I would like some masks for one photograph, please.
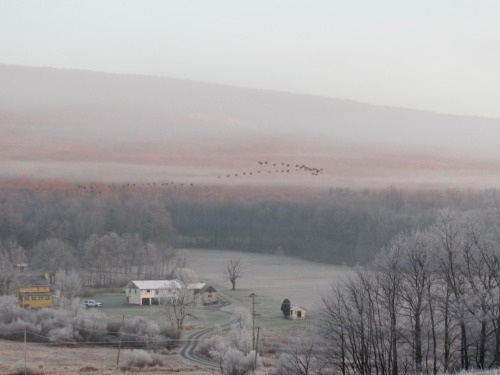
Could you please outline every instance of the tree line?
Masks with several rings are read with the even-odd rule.
[[[336,264],[356,264],[370,262],[384,244],[401,231],[430,225],[439,207],[451,207],[459,209],[485,208],[493,192],[483,191],[479,192],[450,190],[422,191],[399,190],[392,188],[377,190],[330,189],[326,190],[309,189],[240,187],[231,188],[195,187],[187,190],[171,188],[159,190],[150,187],[131,190],[116,189],[97,193],[77,193],[59,190],[0,189],[0,238],[2,245],[0,262],[19,263],[23,259],[39,270],[53,274],[59,269],[75,268],[88,270],[84,282],[89,285],[113,285],[122,275],[133,273],[144,278],[165,275],[174,247],[196,247],[283,254]]]
[[[409,373],[445,373],[471,369],[500,367],[500,210],[496,207],[490,210],[459,211],[447,209],[439,210],[436,222],[427,228],[401,232],[387,244],[371,263],[354,270],[344,279],[332,287],[331,291],[322,300],[319,336],[324,340],[321,351],[317,345],[315,356],[324,359],[323,365],[343,374],[366,374],[395,375]]]

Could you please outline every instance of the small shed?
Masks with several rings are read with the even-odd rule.
[[[217,290],[213,287],[209,285],[205,285],[200,289],[199,294],[201,299],[201,303],[205,305],[214,304],[218,303],[218,297]]]
[[[290,309],[290,319],[297,320],[301,319],[305,319],[306,315],[306,310],[304,307],[298,306],[292,306]]]

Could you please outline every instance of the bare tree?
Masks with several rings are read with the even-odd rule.
[[[278,371],[279,374],[288,375],[300,375],[319,374],[324,366],[323,360],[319,354],[319,348],[322,346],[317,335],[313,332],[305,331],[294,335],[292,339],[283,349],[279,356]]]
[[[368,289],[374,289],[375,285],[371,285],[367,288],[368,279],[362,280],[362,277],[367,276],[363,268],[347,275],[345,279],[334,285],[329,295],[322,297],[323,306],[320,313],[318,330],[326,342],[325,347],[325,358],[324,362],[339,369],[343,375],[348,374],[351,368],[355,373],[364,374],[369,374],[373,365],[372,360],[375,358],[371,356],[373,344],[372,325],[373,320],[372,316],[373,310],[369,309]],[[371,280],[369,284],[377,280]]]
[[[375,260],[374,266],[378,276],[378,285],[380,289],[381,303],[387,311],[389,322],[390,349],[389,353],[390,357],[390,369],[389,373],[392,375],[398,375],[399,369],[399,344],[400,333],[398,327],[398,312],[401,302],[401,287],[403,280],[400,270],[402,263],[402,258],[404,243],[402,236],[399,236],[390,242],[387,248],[383,250]]]
[[[413,357],[415,366],[415,370],[418,374],[423,372],[423,353],[422,330],[424,311],[427,307],[426,301],[428,294],[428,287],[432,270],[432,259],[429,252],[430,247],[430,235],[426,232],[416,231],[407,235],[403,235],[403,259],[400,270],[403,280],[401,287],[402,297],[405,302],[404,309],[411,318],[410,320],[412,328],[411,331],[413,338]]]
[[[243,276],[243,264],[241,258],[237,258],[233,257],[227,261],[224,271],[225,278],[231,282],[232,286],[232,290],[236,290],[236,283],[237,279]]]
[[[196,274],[192,269],[186,268],[178,268],[175,273],[179,280],[178,282],[178,288],[175,290],[174,295],[165,295],[159,297],[159,304],[162,312],[167,318],[172,326],[176,328],[180,332],[183,328],[185,319],[193,314],[194,309],[200,301],[197,294],[195,292],[191,287],[192,283],[197,282],[198,278]]]
[[[466,287],[467,281],[464,275],[464,254],[472,245],[472,241],[468,239],[465,233],[465,218],[463,214],[456,211],[446,209],[440,211],[436,224],[433,227],[439,242],[438,250],[439,264],[440,270],[446,282],[449,293],[447,292],[447,314],[451,314],[458,321],[460,329],[460,368],[466,370],[469,368],[469,360],[466,323],[467,321],[467,311],[465,302],[466,294]],[[449,364],[450,356],[449,347],[450,342],[445,342],[445,364]],[[450,340],[449,326],[445,328],[446,341]],[[444,371],[448,371],[447,365]]]

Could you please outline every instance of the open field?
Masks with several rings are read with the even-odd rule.
[[[188,265],[197,272],[200,278],[223,291],[229,290],[231,286],[229,282],[224,280],[223,271],[226,261],[232,257],[240,257],[244,265],[243,277],[236,282],[237,289],[275,300],[279,302],[278,311],[284,298],[290,298],[292,305],[301,305],[309,310],[313,310],[318,307],[321,296],[329,290],[332,283],[340,276],[345,274],[347,267],[322,264],[285,256],[202,249],[184,249],[179,251],[188,257]]]
[[[347,267],[322,264],[285,256],[203,249],[183,249],[178,252],[186,257],[188,267],[193,269],[204,282],[212,285],[232,303],[221,310],[229,312],[239,305],[251,309],[253,301],[248,297],[252,292],[257,295],[259,318],[263,327],[267,323],[273,326],[282,324],[283,320],[280,308],[283,299],[288,298],[293,305],[301,305],[307,309],[309,315],[313,315],[319,306],[321,297],[328,291],[332,283],[347,272]],[[113,320],[120,320],[124,314],[126,317],[139,316],[154,320],[160,323],[166,320],[157,307],[126,305],[125,294],[121,294],[106,294],[95,296],[104,303],[103,311]],[[227,314],[217,310],[208,309],[201,307],[195,314],[195,319],[188,320],[187,325],[202,328],[227,321]],[[223,270],[226,263],[232,257],[241,258],[244,266],[243,276],[237,280],[236,290],[232,292],[230,282],[224,279]]]
[[[187,257],[188,266],[197,272],[200,278],[215,287],[230,304],[219,309],[211,307],[198,307],[193,318],[186,321],[187,329],[181,337],[185,338],[200,329],[213,327],[231,320],[230,312],[240,305],[252,309],[252,299],[248,297],[250,293],[256,293],[256,311],[259,315],[256,319],[256,325],[262,328],[260,337],[271,338],[277,333],[302,327],[313,319],[321,294],[327,291],[334,280],[347,271],[344,267],[324,265],[283,256],[241,253],[229,251],[184,249],[179,252]],[[117,350],[112,348],[80,347],[57,347],[43,344],[27,343],[27,363],[44,374],[110,374],[121,372],[116,366]],[[109,320],[120,321],[123,315],[130,317],[139,316],[154,320],[162,324],[166,324],[166,319],[156,307],[144,306],[131,306],[126,304],[124,293],[96,294],[96,299],[102,301],[105,306],[99,310],[104,312]],[[9,374],[15,365],[24,361],[24,343],[0,340],[0,374]],[[184,374],[207,374],[212,372],[182,360],[175,352],[165,356],[166,367],[151,370],[151,374],[179,373]],[[224,280],[222,271],[225,263],[231,257],[240,257],[244,263],[244,275],[237,283],[237,291],[230,290],[230,283]],[[290,298],[292,305],[297,304],[307,308],[310,319],[303,321],[290,321],[283,318],[280,308],[283,298]],[[80,371],[89,365],[95,369],[87,372]]]

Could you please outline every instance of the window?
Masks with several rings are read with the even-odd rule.
[[[147,289],[146,292],[149,293],[150,293],[150,289]]]

